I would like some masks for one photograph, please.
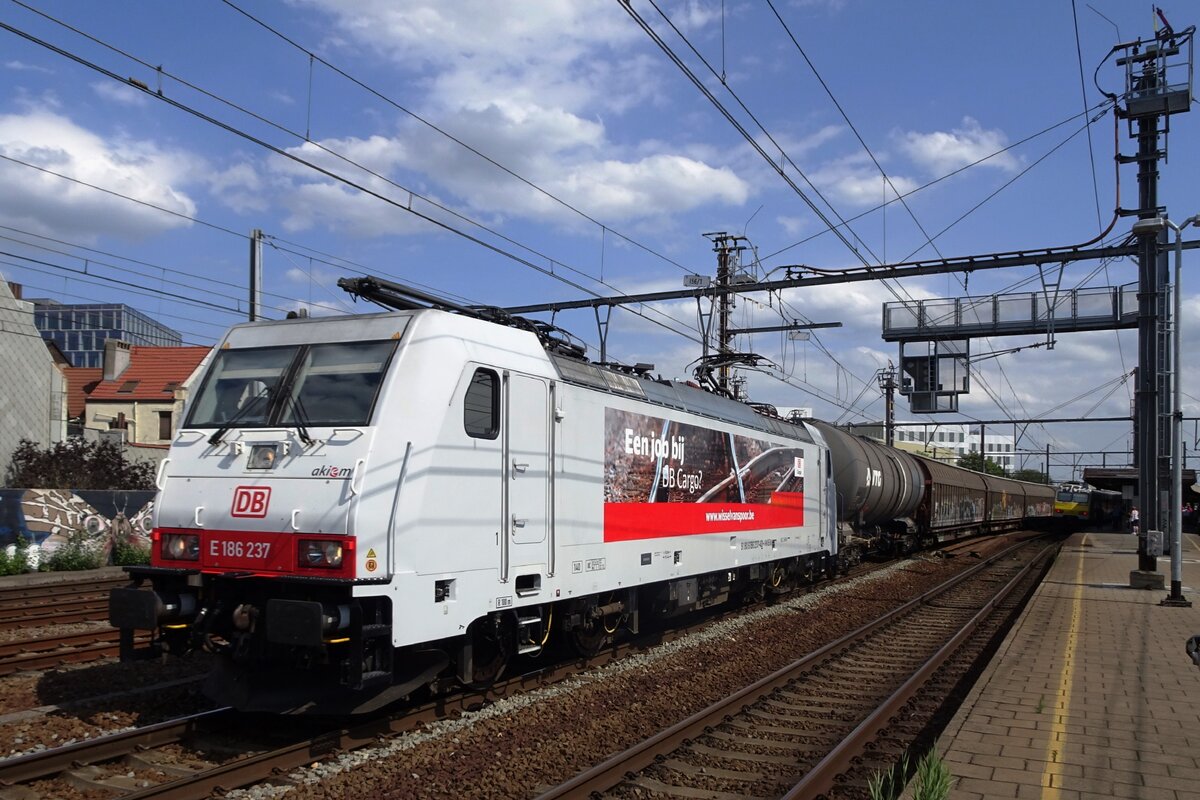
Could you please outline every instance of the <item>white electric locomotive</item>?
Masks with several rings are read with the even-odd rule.
[[[128,657],[135,630],[150,630],[154,649],[176,653],[204,647],[223,656],[207,690],[219,701],[254,710],[355,712],[374,709],[438,680],[486,685],[515,657],[561,640],[588,654],[602,648],[619,629],[635,630],[647,615],[668,616],[746,595],[786,589],[836,565],[837,541],[829,452],[817,429],[757,414],[747,406],[685,384],[596,366],[533,325],[501,325],[467,309],[449,311],[414,302],[409,310],[369,315],[250,323],[233,327],[215,350],[159,472],[151,567],[128,569],[135,583],[110,597],[110,622],[122,630]]]

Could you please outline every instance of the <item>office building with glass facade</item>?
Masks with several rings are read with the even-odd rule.
[[[104,342],[110,338],[126,342],[132,345],[159,346],[180,346],[183,340],[180,333],[161,324],[125,304],[90,304],[68,305],[46,300],[34,300],[34,323],[43,338],[54,342],[75,367],[103,367]]]

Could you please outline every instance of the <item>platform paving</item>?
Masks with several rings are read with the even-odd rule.
[[[1069,538],[1040,588],[943,735],[938,746],[954,778],[951,800],[986,798],[1060,798],[1064,800],[1091,800],[1101,798],[1200,798],[1200,670],[1185,653],[1186,639],[1200,632],[1200,538],[1187,534],[1183,544],[1183,594],[1195,604],[1191,608],[1161,607],[1166,590],[1129,589],[1130,572],[1137,569],[1136,538],[1126,533],[1078,533]],[[1170,559],[1163,556],[1157,564],[1170,586]]]

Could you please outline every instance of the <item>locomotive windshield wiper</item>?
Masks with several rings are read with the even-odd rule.
[[[295,428],[300,439],[306,447],[312,444],[314,440],[308,432],[309,420],[302,401],[298,396],[289,396],[288,401],[293,411],[294,421],[294,425],[290,426]]]
[[[215,430],[208,440],[209,444],[214,445],[219,444],[225,434],[247,415],[252,410],[260,407],[257,401],[270,397],[272,390],[272,386],[266,386],[257,394],[247,399],[246,403],[228,420]]]

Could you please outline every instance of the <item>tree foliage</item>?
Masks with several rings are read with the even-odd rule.
[[[973,452],[965,454],[958,459],[958,466],[974,471],[993,475],[1004,476],[1004,469],[989,458],[985,458],[979,453]]]
[[[1017,480],[1043,484],[1047,484],[1050,482],[1044,472],[1033,469],[1021,469],[1013,473],[1011,477]]]
[[[153,463],[128,461],[119,446],[111,442],[74,439],[56,443],[45,449],[40,448],[36,443],[22,439],[11,459],[7,470],[6,485],[13,488],[135,490],[153,490],[155,469]]]

